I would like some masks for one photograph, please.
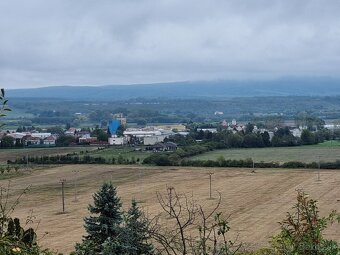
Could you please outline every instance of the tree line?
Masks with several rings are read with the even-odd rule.
[[[36,164],[47,164],[45,165],[52,164],[135,164],[140,162],[140,159],[134,157],[128,158],[124,158],[121,154],[117,157],[108,158],[100,156],[96,156],[86,155],[80,156],[75,153],[71,154],[63,155],[56,155],[34,156],[24,156],[20,158],[13,160],[8,160],[7,163],[10,164],[25,164],[29,163]]]
[[[294,168],[317,169],[315,168],[326,169],[340,169],[340,159],[333,162],[313,162],[309,163],[298,161],[290,161],[282,163],[278,162],[254,162],[252,158],[242,159],[226,159],[222,156],[215,160],[203,160],[181,159],[177,157],[170,156],[166,154],[158,153],[160,154],[154,154],[144,159],[143,164],[150,164],[160,166],[181,166],[204,167],[220,167],[259,168],[287,168],[289,169]]]

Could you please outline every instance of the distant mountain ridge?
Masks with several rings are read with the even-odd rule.
[[[322,78],[314,79],[285,79],[258,81],[211,81],[179,82],[151,84],[117,85],[95,86],[59,86],[36,88],[7,90],[7,96],[19,98],[54,98],[74,100],[120,100],[136,98],[215,98],[275,96],[333,96],[340,95],[340,79]]]

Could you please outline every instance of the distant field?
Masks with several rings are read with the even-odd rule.
[[[53,155],[60,154],[64,154],[83,151],[87,150],[89,151],[97,149],[96,147],[53,147],[51,148],[34,148],[12,149],[0,149],[0,163],[4,163],[8,160],[14,160],[18,158],[20,158],[27,155],[31,157],[36,156]]]
[[[135,148],[131,147],[112,147],[102,150],[96,150],[92,152],[86,154],[86,155],[95,156],[99,156],[103,157],[107,159],[111,159],[114,157],[116,160],[120,155],[125,159],[129,159],[130,161],[133,157],[136,161],[138,158],[140,162],[142,162],[144,158],[145,158],[151,154],[153,152],[140,151],[136,151]]]
[[[324,143],[316,145],[295,147],[263,148],[239,149],[232,149],[218,150],[205,153],[197,156],[191,157],[191,159],[208,160],[214,160],[221,156],[222,156],[226,159],[238,159],[253,158],[257,162],[263,161],[266,162],[273,162],[271,161],[280,162],[297,161],[308,162],[319,161],[319,157],[321,161],[331,161],[340,160],[340,141],[329,141]]]
[[[165,193],[167,185],[173,186],[181,194],[192,195],[208,212],[217,200],[209,200],[209,172],[214,172],[212,177],[213,185],[213,197],[217,199],[217,191],[221,193],[222,199],[219,211],[223,212],[226,216],[230,215],[229,221],[232,232],[227,237],[232,238],[238,235],[238,240],[252,245],[263,246],[267,244],[270,237],[279,231],[278,221],[282,220],[295,202],[296,190],[302,189],[320,202],[321,214],[324,215],[332,209],[340,210],[340,171],[333,171],[329,170],[321,171],[321,181],[317,182],[317,173],[312,170],[268,169],[257,170],[255,174],[246,169],[210,168],[159,167],[102,165],[68,165],[49,168],[42,168],[28,172],[24,171],[22,175],[11,179],[11,189],[10,198],[14,199],[25,186],[32,185],[31,189],[21,200],[13,215],[19,217],[24,221],[32,210],[36,220],[36,224],[40,221],[38,229],[39,239],[41,244],[67,254],[72,251],[76,242],[79,242],[84,234],[83,218],[88,215],[87,207],[92,201],[92,194],[99,189],[100,185],[105,181],[111,180],[118,189],[118,193],[121,197],[125,209],[129,206],[132,198],[143,201],[140,205],[148,215],[154,215],[162,210],[157,201],[156,191]],[[66,197],[66,214],[61,214],[61,200],[60,179],[66,179],[65,193]],[[326,237],[340,241],[339,225],[335,224],[326,232]],[[77,180],[77,202],[74,202],[74,180]],[[0,181],[0,186],[8,186],[8,181]],[[41,238],[45,232],[49,232],[47,236]]]

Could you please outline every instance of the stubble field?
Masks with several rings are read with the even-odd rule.
[[[39,221],[38,231],[41,244],[67,254],[72,251],[76,242],[80,241],[84,234],[83,218],[88,215],[87,205],[92,202],[92,194],[97,191],[103,182],[110,180],[118,187],[118,193],[122,199],[124,208],[128,207],[132,198],[143,201],[140,205],[150,217],[162,211],[157,201],[156,192],[166,193],[166,185],[174,186],[178,193],[184,193],[193,197],[209,211],[218,199],[209,200],[209,181],[208,172],[213,171],[213,197],[217,198],[217,191],[221,193],[222,199],[219,211],[223,212],[226,216],[230,215],[231,237],[239,236],[238,240],[246,243],[251,246],[265,246],[270,237],[279,231],[278,221],[282,220],[294,203],[297,189],[302,189],[318,200],[322,215],[334,208],[340,211],[340,171],[321,171],[321,181],[317,181],[317,172],[312,170],[285,170],[273,169],[258,170],[252,174],[249,169],[200,168],[155,167],[133,166],[81,165],[68,165],[36,170],[11,179],[10,196],[12,200],[25,186],[32,185],[29,192],[23,196],[13,215],[19,217],[24,221],[33,209],[36,225]],[[60,179],[66,179],[66,213],[61,215],[61,190]],[[333,225],[326,233],[327,237],[340,241],[340,229],[338,225]],[[0,182],[1,187],[7,186],[8,182],[4,180]],[[73,201],[75,197],[75,180],[77,189],[77,202]],[[45,231],[49,233],[44,236]]]

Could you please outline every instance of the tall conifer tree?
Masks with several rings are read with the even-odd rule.
[[[114,240],[118,244],[120,243],[119,238],[121,231],[122,216],[121,205],[122,205],[120,199],[117,195],[116,188],[111,183],[104,183],[99,192],[95,193],[93,196],[94,201],[93,205],[89,205],[88,209],[91,214],[90,216],[84,219],[85,223],[85,229],[87,233],[84,240],[82,245],[78,246],[80,251],[82,246],[85,250],[90,249],[95,249],[89,253],[85,252],[84,254],[89,254],[101,252],[102,246],[107,239]],[[119,250],[119,245],[116,246],[117,250]]]
[[[130,248],[128,254],[135,255],[149,255],[153,254],[153,246],[148,242],[149,238],[148,229],[149,225],[147,220],[143,216],[143,214],[139,208],[136,201],[133,199],[131,207],[127,212],[126,225],[125,230],[126,230],[125,234],[129,237],[127,239],[129,243]]]

